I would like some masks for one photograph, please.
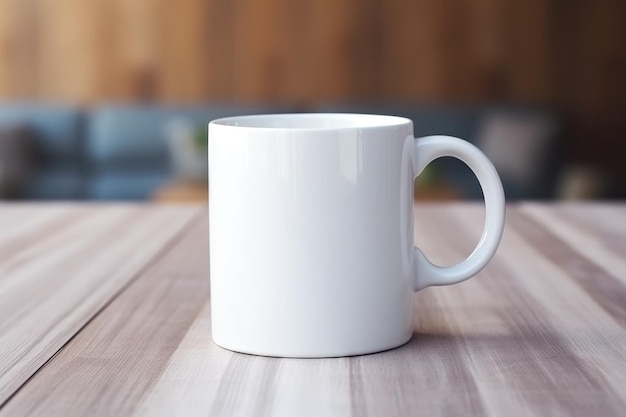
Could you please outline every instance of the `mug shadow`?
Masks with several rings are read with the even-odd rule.
[[[341,359],[383,359],[387,357],[397,358],[407,356],[413,358],[417,356],[432,355],[465,354],[468,349],[479,353],[483,351],[499,351],[506,352],[519,347],[521,343],[528,343],[527,338],[507,333],[496,334],[490,333],[459,334],[444,332],[414,331],[410,340],[401,346],[382,351],[363,354],[334,357],[308,358],[280,357],[250,354],[233,351],[220,347],[212,342],[217,352],[227,355],[233,355],[242,360],[261,360],[268,361],[281,360],[289,362],[296,361],[334,360]]]
[[[483,331],[479,330],[472,332],[457,332],[453,329],[444,328],[440,329],[414,330],[411,339],[403,345],[383,351],[339,357],[303,358],[298,358],[263,356],[234,352],[236,357],[243,361],[262,358],[267,361],[284,360],[288,362],[304,360],[310,361],[321,360],[352,359],[361,358],[366,361],[373,359],[407,359],[414,360],[421,357],[427,357],[434,360],[460,356],[477,355],[487,355],[491,357],[523,359],[533,352],[537,355],[541,355],[555,351],[566,352],[567,348],[557,334],[544,329],[531,326],[519,325],[514,328],[503,329],[496,331],[489,329]],[[215,345],[216,351],[229,355],[234,353]]]
[[[427,357],[431,359],[441,359],[470,356],[492,358],[496,357],[500,360],[527,361],[533,357],[543,357],[547,358],[557,355],[563,360],[570,358],[573,354],[570,347],[559,337],[558,333],[535,327],[524,325],[498,332],[490,331],[467,333],[456,333],[452,330],[447,329],[440,332],[434,331],[414,331],[411,339],[405,344],[394,349],[366,356],[384,358],[392,356],[396,359]]]
[[[468,349],[475,353],[499,351],[504,352],[513,350],[523,342],[523,337],[509,333],[481,333],[465,334],[446,332],[442,332],[414,331],[411,339],[405,344],[399,347],[385,351],[368,355],[363,355],[366,357],[399,356],[434,355],[436,356],[443,355],[467,354]]]

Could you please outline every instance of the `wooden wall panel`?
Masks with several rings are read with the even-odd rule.
[[[370,1],[351,0],[340,2],[329,0],[312,2],[309,25],[311,45],[307,48],[311,54],[309,78],[310,87],[308,100],[317,95],[326,100],[334,100],[367,98],[375,91],[378,80],[375,74],[379,51],[379,41],[375,35],[376,28],[375,17],[369,14]]]
[[[169,3],[164,2],[159,9],[161,15],[158,27],[158,42],[156,46],[159,51],[160,84],[156,93],[160,99],[174,101],[188,101],[201,100],[220,91],[219,85],[220,81],[217,77],[209,78],[212,69],[218,70],[227,61],[219,61],[219,54],[227,48],[220,48],[216,43],[226,41],[228,35],[224,30],[220,31],[209,32],[210,23],[218,23],[216,14],[211,13],[217,1],[189,0],[178,0],[175,7],[166,7]],[[212,80],[218,88],[211,89],[210,84]]]
[[[68,101],[94,101],[106,96],[110,92],[102,88],[105,74],[103,56],[109,44],[101,37],[101,30],[106,23],[101,18],[101,8],[106,4],[106,0],[94,0],[87,2],[83,0],[37,0],[38,14],[37,25],[29,28],[38,31],[38,79],[39,77],[38,90],[34,95],[41,98]],[[22,93],[18,95],[29,97],[31,93]]]
[[[118,99],[193,101],[210,99],[268,101],[286,101],[312,104],[331,100],[394,99],[433,101],[474,101],[497,100],[563,103],[600,112],[611,106],[623,104],[624,36],[625,3],[620,0],[589,2],[561,0],[347,0],[343,1],[231,0],[0,0],[0,95],[4,98],[28,97],[83,102]]]
[[[159,83],[160,62],[158,58],[163,48],[159,24],[160,10],[160,2],[156,0],[109,0],[103,6],[101,21],[105,20],[107,41],[95,52],[107,57],[103,61],[101,82],[105,85],[106,90],[114,92],[116,98],[145,100],[158,98],[157,87]]]
[[[258,101],[264,98],[274,101],[281,96],[283,81],[288,73],[284,36],[288,36],[286,29],[285,21],[288,17],[284,12],[284,7],[290,0],[253,0],[249,1],[233,1],[234,6],[231,23],[233,32],[233,77],[236,81],[232,88],[235,96],[248,100]]]
[[[13,34],[14,30],[12,22],[13,21],[12,14],[13,9],[11,0],[0,0],[0,96],[9,97],[14,93],[11,88],[11,81],[13,77],[12,70],[12,66],[16,64],[13,55]]]
[[[508,62],[509,39],[506,33],[509,3],[499,0],[466,0],[460,3],[463,7],[456,8],[453,14],[454,20],[448,21],[448,25],[453,25],[459,29],[451,32],[457,36],[448,36],[448,48],[457,50],[457,54],[445,54],[445,65],[447,90],[448,96],[452,99],[458,96],[470,101],[480,96],[485,100],[501,100],[508,95],[509,73]]]
[[[37,33],[34,29],[37,25],[37,6],[34,0],[0,0],[0,92],[1,96],[36,95],[38,91],[37,66]]]
[[[527,102],[545,102],[551,98],[551,86],[548,69],[549,63],[549,28],[552,23],[549,19],[549,2],[542,0],[525,0],[523,1],[512,1],[509,6],[507,23],[510,27],[516,29],[508,32],[509,41],[507,50],[508,58],[508,70],[510,74],[510,88],[508,95]]]
[[[570,112],[576,120],[576,134],[613,144],[626,136],[626,24],[626,3],[622,0],[581,1],[563,0],[245,0],[0,0],[0,99],[39,99],[90,104],[105,100],[122,100],[184,102],[209,101],[279,102],[309,106],[332,101],[365,100],[443,102],[525,102],[556,105]]]
[[[443,25],[445,8],[442,1],[436,0],[402,0],[389,2],[388,6],[381,11],[384,17],[384,31],[382,61],[382,73],[381,78],[383,95],[396,99],[406,100],[417,99],[434,101],[447,99],[444,86],[445,74],[445,51],[441,47],[444,37],[444,29]]]

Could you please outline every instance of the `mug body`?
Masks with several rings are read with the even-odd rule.
[[[409,119],[388,116],[339,114],[292,114],[233,117],[214,121],[209,124],[209,193],[212,332],[215,344],[230,350],[253,354],[284,357],[331,357],[371,353],[400,346],[411,338],[413,289],[411,285],[413,243],[412,230],[413,179],[405,146],[413,140],[413,125]]]

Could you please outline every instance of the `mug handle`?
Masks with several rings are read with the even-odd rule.
[[[476,147],[470,143],[461,139],[449,136],[436,135],[418,138],[414,139],[414,143],[412,155],[413,177],[417,177],[429,163],[438,158],[445,156],[449,156],[457,158],[464,162],[475,174],[479,182],[483,192],[485,204],[485,223],[481,238],[473,252],[463,261],[456,265],[448,267],[442,267],[432,264],[418,247],[414,247],[413,267],[414,279],[413,286],[414,290],[418,291],[429,286],[437,286],[453,284],[467,280],[482,270],[494,255],[500,242],[503,232],[505,217],[505,203],[503,187],[497,172],[490,160]]]

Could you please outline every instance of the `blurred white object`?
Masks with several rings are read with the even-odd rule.
[[[167,137],[170,150],[173,172],[177,180],[199,182],[208,182],[208,161],[206,148],[199,147],[195,139],[196,135],[197,126],[185,119],[173,119],[167,123]]]
[[[505,182],[511,183],[526,193],[537,196],[553,192],[548,192],[554,185],[559,167],[559,159],[557,143],[557,123],[553,118],[539,114],[511,111],[496,111],[486,116],[476,145],[485,153],[492,162]]]

